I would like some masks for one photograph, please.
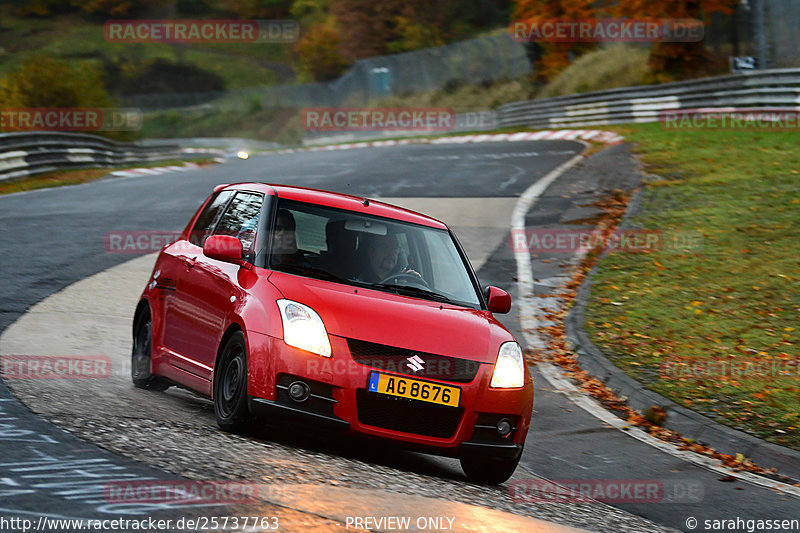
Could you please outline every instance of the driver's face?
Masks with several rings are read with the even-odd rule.
[[[369,250],[369,255],[370,265],[374,273],[382,280],[389,276],[395,268],[398,260],[399,252],[399,248],[396,236],[387,236],[376,240]]]
[[[275,229],[274,240],[274,253],[283,254],[291,254],[297,251],[294,224],[291,219],[279,215]]]

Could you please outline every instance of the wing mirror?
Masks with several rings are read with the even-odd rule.
[[[203,251],[206,256],[210,258],[234,264],[241,265],[242,261],[242,245],[240,240],[236,237],[224,235],[212,235],[205,240],[203,247]]]
[[[488,309],[491,313],[504,314],[509,312],[511,308],[511,297],[506,291],[494,286],[487,286],[485,290],[485,295],[488,305]]]

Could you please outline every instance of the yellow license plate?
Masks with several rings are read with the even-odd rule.
[[[370,376],[368,388],[371,392],[374,392],[447,406],[458,407],[461,393],[459,388],[412,379],[373,372]]]

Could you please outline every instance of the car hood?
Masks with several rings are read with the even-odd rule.
[[[379,291],[281,273],[274,271],[268,279],[286,298],[310,306],[320,315],[329,334],[411,350],[450,356],[488,363],[495,363],[499,344],[514,337],[487,312]]]

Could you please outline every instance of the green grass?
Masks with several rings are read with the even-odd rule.
[[[229,137],[246,138],[270,141],[292,146],[300,145],[303,132],[301,124],[299,111],[292,109],[262,109],[254,103],[249,109],[233,109],[222,111],[215,109],[191,109],[149,113],[145,115],[141,133],[143,138]]]
[[[741,375],[659,373],[662,363],[684,360],[766,361],[798,361],[800,341],[800,223],[800,132],[666,131],[659,124],[614,128],[633,142],[652,178],[644,188],[641,212],[633,220],[638,227],[660,230],[668,237],[680,234],[702,234],[702,245],[695,249],[669,246],[650,254],[612,253],[600,262],[587,312],[587,327],[594,341],[616,355],[611,357],[618,366],[657,392],[720,421],[776,443],[800,450],[800,372],[793,371],[793,377],[765,372],[752,372]]]
[[[534,97],[539,88],[525,78],[517,80],[500,80],[492,84],[478,85],[455,84],[444,89],[400,97],[394,97],[384,98],[369,104],[387,107],[411,106],[416,107],[446,107],[454,109],[457,113],[493,109],[504,104],[517,101],[528,100]]]
[[[648,62],[649,49],[640,46],[619,44],[600,49],[587,53],[579,58],[541,90],[537,97],[543,98],[608,89],[646,84],[651,77]]]

